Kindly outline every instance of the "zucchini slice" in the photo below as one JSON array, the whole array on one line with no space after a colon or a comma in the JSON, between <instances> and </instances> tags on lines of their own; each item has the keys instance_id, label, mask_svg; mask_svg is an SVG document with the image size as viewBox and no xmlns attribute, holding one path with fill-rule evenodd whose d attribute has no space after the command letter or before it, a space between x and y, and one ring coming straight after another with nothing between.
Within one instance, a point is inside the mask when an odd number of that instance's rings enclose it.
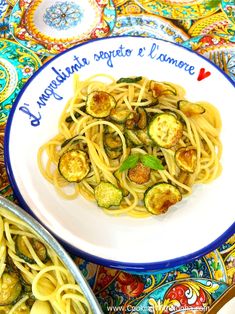
<instances>
[{"instance_id":1,"label":"zucchini slice","mask_svg":"<svg viewBox=\"0 0 235 314\"><path fill-rule=\"evenodd\" d=\"M195 171L197 163L197 151L195 148L189 147L180 147L175 153L175 160L178 167L182 170L187 172L192 173Z\"/></svg>"},{"instance_id":2,"label":"zucchini slice","mask_svg":"<svg viewBox=\"0 0 235 314\"><path fill-rule=\"evenodd\" d=\"M178 109L182 111L187 117L190 117L196 115L203 114L205 112L205 108L204 108L200 105L199 104L190 102L186 100L181 100L177 102L178 108Z\"/></svg>"},{"instance_id":3,"label":"zucchini slice","mask_svg":"<svg viewBox=\"0 0 235 314\"><path fill-rule=\"evenodd\" d=\"M125 123L125 127L128 129L132 130L138 127L138 123L140 118L140 114L139 113L135 111L136 112L131 112L129 116L128 117L128 118Z\"/></svg>"},{"instance_id":4,"label":"zucchini slice","mask_svg":"<svg viewBox=\"0 0 235 314\"><path fill-rule=\"evenodd\" d=\"M111 206L116 206L120 205L121 202L123 197L122 190L116 187L112 184L108 182L101 181L95 188L94 191L94 195L96 200L99 207L109 208Z\"/></svg>"},{"instance_id":5,"label":"zucchini slice","mask_svg":"<svg viewBox=\"0 0 235 314\"><path fill-rule=\"evenodd\" d=\"M117 133L115 129L111 126L109 125L105 125L104 129L104 133ZM125 128L124 124L119 124L113 123L113 125L117 127L122 133L124 132Z\"/></svg>"},{"instance_id":6,"label":"zucchini slice","mask_svg":"<svg viewBox=\"0 0 235 314\"><path fill-rule=\"evenodd\" d=\"M104 137L104 143L105 147L106 147L110 150L120 150L122 147L122 141L119 135L115 133L108 133L110 134L105 134Z\"/></svg>"},{"instance_id":7,"label":"zucchini slice","mask_svg":"<svg viewBox=\"0 0 235 314\"><path fill-rule=\"evenodd\" d=\"M18 235L16 238L15 242L16 244L16 254L26 262L32 264L36 263L29 251L24 241L22 236ZM44 244L38 240L33 238L31 239L28 238L29 241L37 255L42 262L46 262L48 258L47 251L47 250Z\"/></svg>"},{"instance_id":8,"label":"zucchini slice","mask_svg":"<svg viewBox=\"0 0 235 314\"><path fill-rule=\"evenodd\" d=\"M147 210L151 213L155 215L166 213L169 207L182 200L182 196L178 188L177 188L171 184L163 182L159 182L161 183L158 183L146 190L144 197L144 203Z\"/></svg>"},{"instance_id":9,"label":"zucchini slice","mask_svg":"<svg viewBox=\"0 0 235 314\"><path fill-rule=\"evenodd\" d=\"M161 82L151 81L150 84L150 89L152 92L154 98L157 98L164 95L177 95L176 89L171 85L166 83L166 84Z\"/></svg>"},{"instance_id":10,"label":"zucchini slice","mask_svg":"<svg viewBox=\"0 0 235 314\"><path fill-rule=\"evenodd\" d=\"M128 130L128 128L125 132L125 135L128 140L136 146L143 146L143 145L142 141L138 138L136 134L133 130Z\"/></svg>"},{"instance_id":11,"label":"zucchini slice","mask_svg":"<svg viewBox=\"0 0 235 314\"><path fill-rule=\"evenodd\" d=\"M115 159L119 158L122 154L122 149L112 150L107 147L105 147L105 151L109 158L113 160L114 159Z\"/></svg>"},{"instance_id":12,"label":"zucchini slice","mask_svg":"<svg viewBox=\"0 0 235 314\"><path fill-rule=\"evenodd\" d=\"M143 184L149 181L150 177L151 168L145 166L140 162L139 161L135 167L128 170L128 176L131 181L136 183L137 184Z\"/></svg>"},{"instance_id":13,"label":"zucchini slice","mask_svg":"<svg viewBox=\"0 0 235 314\"><path fill-rule=\"evenodd\" d=\"M114 97L110 94L106 92L102 91L94 91L89 94L88 95L86 101L86 113L96 118L103 118L109 116L112 108L116 107L116 101Z\"/></svg>"},{"instance_id":14,"label":"zucchini slice","mask_svg":"<svg viewBox=\"0 0 235 314\"><path fill-rule=\"evenodd\" d=\"M130 114L131 113L129 109L125 109L116 107L117 108L113 108L110 113L110 119L115 122L119 124L124 124L128 118Z\"/></svg>"},{"instance_id":15,"label":"zucchini slice","mask_svg":"<svg viewBox=\"0 0 235 314\"><path fill-rule=\"evenodd\" d=\"M17 301L21 294L22 290L22 286L18 274L14 272L8 273L9 272L4 272L1 277L0 280L0 306L11 305L12 305Z\"/></svg>"},{"instance_id":16,"label":"zucchini slice","mask_svg":"<svg viewBox=\"0 0 235 314\"><path fill-rule=\"evenodd\" d=\"M154 146L155 144L151 138L150 138L148 134L147 129L143 129L145 130L136 130L136 132L135 133L138 138L144 145L149 146Z\"/></svg>"},{"instance_id":17,"label":"zucchini slice","mask_svg":"<svg viewBox=\"0 0 235 314\"><path fill-rule=\"evenodd\" d=\"M60 157L58 165L58 169L61 175L69 182L79 182L84 178L86 177L90 170L90 167L89 167L87 154L84 151L72 149L66 152Z\"/></svg>"},{"instance_id":18,"label":"zucchini slice","mask_svg":"<svg viewBox=\"0 0 235 314\"><path fill-rule=\"evenodd\" d=\"M181 122L173 115L168 113L161 113L156 115L154 119L150 122L148 129L148 133L149 135L155 143L161 147L165 148L169 148L175 145L179 140L182 136L183 132L183 126Z\"/></svg>"},{"instance_id":19,"label":"zucchini slice","mask_svg":"<svg viewBox=\"0 0 235 314\"><path fill-rule=\"evenodd\" d=\"M137 127L142 130L143 129L145 129L147 125L147 114L144 108L139 107L137 110L137 111L139 115L139 119L137 123Z\"/></svg>"}]
</instances>

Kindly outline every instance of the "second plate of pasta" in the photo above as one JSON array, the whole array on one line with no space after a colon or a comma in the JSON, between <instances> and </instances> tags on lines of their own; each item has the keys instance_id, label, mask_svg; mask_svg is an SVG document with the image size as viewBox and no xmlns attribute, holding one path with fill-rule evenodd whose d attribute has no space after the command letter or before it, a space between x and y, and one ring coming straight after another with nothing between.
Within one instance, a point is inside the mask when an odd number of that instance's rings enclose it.
<instances>
[{"instance_id":1,"label":"second plate of pasta","mask_svg":"<svg viewBox=\"0 0 235 314\"><path fill-rule=\"evenodd\" d=\"M233 83L218 69L202 57L179 46L165 41L147 38L122 37L98 40L72 48L45 64L28 83L14 105L7 125L5 145L5 156L10 180L21 204L35 216L71 250L91 260L105 265L137 270L150 270L175 266L212 250L234 232L234 209L232 203L232 175L235 171L231 148L234 129L232 103L235 95Z\"/></svg>"}]
</instances>

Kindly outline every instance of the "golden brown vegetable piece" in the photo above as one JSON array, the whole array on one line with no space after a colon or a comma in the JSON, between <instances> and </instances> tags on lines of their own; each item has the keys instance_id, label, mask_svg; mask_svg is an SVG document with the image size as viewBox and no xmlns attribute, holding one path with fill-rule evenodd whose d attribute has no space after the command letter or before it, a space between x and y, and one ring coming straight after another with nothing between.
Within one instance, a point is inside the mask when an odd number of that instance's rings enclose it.
<instances>
[{"instance_id":1,"label":"golden brown vegetable piece","mask_svg":"<svg viewBox=\"0 0 235 314\"><path fill-rule=\"evenodd\" d=\"M191 173L192 173L195 171L197 163L197 151L195 148L191 147L183 147L179 149L178 149L175 154L175 159L178 166L178 167L184 171Z\"/></svg>"},{"instance_id":2,"label":"golden brown vegetable piece","mask_svg":"<svg viewBox=\"0 0 235 314\"><path fill-rule=\"evenodd\" d=\"M176 89L172 86L168 84L154 81L151 81L150 84L150 89L152 92L154 98L157 98L164 95L176 95Z\"/></svg>"},{"instance_id":3,"label":"golden brown vegetable piece","mask_svg":"<svg viewBox=\"0 0 235 314\"><path fill-rule=\"evenodd\" d=\"M16 302L20 295L22 290L22 286L18 274L13 272L9 273L8 272L4 272L1 277L0 280L0 306L10 305L14 302Z\"/></svg>"},{"instance_id":4,"label":"golden brown vegetable piece","mask_svg":"<svg viewBox=\"0 0 235 314\"><path fill-rule=\"evenodd\" d=\"M175 145L183 135L183 126L181 122L173 115L169 113L160 113L159 115L158 113L150 123L148 127L148 133L149 135L155 143L161 147L165 148L169 148Z\"/></svg>"},{"instance_id":5,"label":"golden brown vegetable piece","mask_svg":"<svg viewBox=\"0 0 235 314\"><path fill-rule=\"evenodd\" d=\"M45 262L47 259L47 250L44 244L38 240L34 238L30 239L25 236L18 235L16 238L15 242L16 244L16 254L21 258L25 260L25 262L32 264L36 263L28 249L24 240L25 239L29 241L36 253L39 259L43 262Z\"/></svg>"},{"instance_id":6,"label":"golden brown vegetable piece","mask_svg":"<svg viewBox=\"0 0 235 314\"><path fill-rule=\"evenodd\" d=\"M87 154L83 151L79 150L70 150L66 152L60 157L58 168L60 173L67 181L72 182L79 182L84 178L86 177L89 172L90 168L88 162L88 158Z\"/></svg>"},{"instance_id":7,"label":"golden brown vegetable piece","mask_svg":"<svg viewBox=\"0 0 235 314\"><path fill-rule=\"evenodd\" d=\"M160 182L149 188L145 193L144 201L146 209L151 213L157 215L162 214L167 212L168 208L178 202L182 199L182 196L178 188L174 186L171 184L163 182Z\"/></svg>"},{"instance_id":8,"label":"golden brown vegetable piece","mask_svg":"<svg viewBox=\"0 0 235 314\"><path fill-rule=\"evenodd\" d=\"M199 104L190 102L186 100L180 100L178 103L178 107L187 117L191 117L196 115L203 114L205 112L205 108L204 108L200 105Z\"/></svg>"},{"instance_id":9,"label":"golden brown vegetable piece","mask_svg":"<svg viewBox=\"0 0 235 314\"><path fill-rule=\"evenodd\" d=\"M90 115L97 118L102 118L107 117L110 113L111 109L115 107L116 105L116 101L114 97L106 92L102 91L95 91L90 93L87 97L86 104L86 112Z\"/></svg>"},{"instance_id":10,"label":"golden brown vegetable piece","mask_svg":"<svg viewBox=\"0 0 235 314\"><path fill-rule=\"evenodd\" d=\"M128 171L128 176L130 180L138 184L143 184L149 181L150 177L151 168L144 166L140 161L136 166Z\"/></svg>"}]
</instances>

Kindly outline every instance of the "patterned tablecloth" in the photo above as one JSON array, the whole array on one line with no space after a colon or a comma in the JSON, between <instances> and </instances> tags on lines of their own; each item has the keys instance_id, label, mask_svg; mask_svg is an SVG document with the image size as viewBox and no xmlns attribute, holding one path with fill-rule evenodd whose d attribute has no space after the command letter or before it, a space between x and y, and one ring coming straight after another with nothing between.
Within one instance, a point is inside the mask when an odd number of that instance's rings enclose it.
<instances>
[{"instance_id":1,"label":"patterned tablecloth","mask_svg":"<svg viewBox=\"0 0 235 314\"><path fill-rule=\"evenodd\" d=\"M0 193L7 198L16 202L10 185L7 176L3 158L3 142L5 125L14 100L28 79L46 62L55 55L80 42L100 37L128 35L139 36L147 36L165 39L182 45L196 51L208 58L217 65L235 81L235 0L136 0L132 1L122 0L85 0L81 1L53 0L0 0ZM235 234L220 247L205 256L199 258L192 262L164 272L157 272L146 274L134 274L93 264L78 257L73 257L91 286L105 313L150 313L150 305L155 313L175 313L175 308L180 308L180 313L204 313L227 288L235 282Z\"/></svg>"}]
</instances>

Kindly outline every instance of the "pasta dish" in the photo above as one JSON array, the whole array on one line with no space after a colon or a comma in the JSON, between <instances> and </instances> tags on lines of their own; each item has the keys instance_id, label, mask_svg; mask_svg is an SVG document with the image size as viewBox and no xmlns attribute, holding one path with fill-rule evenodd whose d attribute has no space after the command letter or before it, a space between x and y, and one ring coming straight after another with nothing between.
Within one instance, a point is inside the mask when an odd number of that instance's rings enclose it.
<instances>
[{"instance_id":1,"label":"pasta dish","mask_svg":"<svg viewBox=\"0 0 235 314\"><path fill-rule=\"evenodd\" d=\"M0 313L5 314L34 314L38 313L47 314L83 314L91 313L90 306L78 284L77 284L67 268L62 263L55 252L35 234L25 222L0 207Z\"/></svg>"},{"instance_id":2,"label":"pasta dish","mask_svg":"<svg viewBox=\"0 0 235 314\"><path fill-rule=\"evenodd\" d=\"M158 215L166 212L170 206L175 204L191 193L195 184L210 182L220 175L222 168L220 162L222 147L219 137L221 128L221 119L218 111L213 105L203 101L193 102L186 99L186 92L183 87L169 82L159 82L143 77L130 77L117 80L110 76L104 75L96 75L82 82L77 75L74 79L74 94L65 107L58 123L58 134L41 146L38 152L38 163L41 173L55 188L62 197L68 199L76 199L79 195L97 203L105 212L113 215L126 214L136 217L143 217L153 214Z\"/></svg>"}]
</instances>

